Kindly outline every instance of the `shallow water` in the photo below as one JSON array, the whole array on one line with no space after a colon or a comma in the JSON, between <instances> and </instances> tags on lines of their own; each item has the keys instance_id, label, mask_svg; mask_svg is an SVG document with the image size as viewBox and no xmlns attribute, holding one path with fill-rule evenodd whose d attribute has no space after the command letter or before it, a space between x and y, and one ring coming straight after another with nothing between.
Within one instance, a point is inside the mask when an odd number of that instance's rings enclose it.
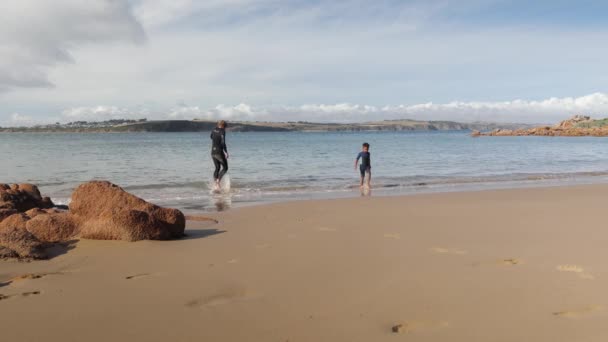
<instances>
[{"instance_id":1,"label":"shallow water","mask_svg":"<svg viewBox=\"0 0 608 342\"><path fill-rule=\"evenodd\" d=\"M157 204L174 206L187 211L208 210L222 210L239 205L297 199L359 196L358 171L353 170L353 163L363 141L371 144L374 196L406 193L599 182L608 182L608 139L588 137L494 137L472 138L465 132L359 132L337 133L229 133L227 139L230 155L231 192L211 195L210 188L213 165L209 155L209 135L205 133L49 134L0 134L0 182L31 182L39 185L43 193L49 195L58 203L68 203L71 192L79 183L94 179L105 179L118 184L133 193Z\"/></svg>"}]
</instances>

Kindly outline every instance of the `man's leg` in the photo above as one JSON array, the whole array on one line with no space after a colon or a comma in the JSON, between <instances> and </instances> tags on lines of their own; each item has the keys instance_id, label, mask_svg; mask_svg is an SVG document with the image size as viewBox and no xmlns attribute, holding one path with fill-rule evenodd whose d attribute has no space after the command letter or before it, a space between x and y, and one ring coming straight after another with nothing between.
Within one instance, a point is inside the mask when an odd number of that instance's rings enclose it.
<instances>
[{"instance_id":1,"label":"man's leg","mask_svg":"<svg viewBox=\"0 0 608 342\"><path fill-rule=\"evenodd\" d=\"M217 155L212 155L212 159L215 167L214 175L215 186L218 187L219 185L219 176L221 165L220 161L218 159L219 156Z\"/></svg>"},{"instance_id":2,"label":"man's leg","mask_svg":"<svg viewBox=\"0 0 608 342\"><path fill-rule=\"evenodd\" d=\"M219 173L218 178L219 179L218 182L220 181L227 172L228 170L228 162L225 156L226 155L221 155L221 160L220 158L219 162L222 167L222 169Z\"/></svg>"},{"instance_id":3,"label":"man's leg","mask_svg":"<svg viewBox=\"0 0 608 342\"><path fill-rule=\"evenodd\" d=\"M371 179L372 175L371 172L371 168L368 168L367 171L368 173L367 186L371 188Z\"/></svg>"}]
</instances>

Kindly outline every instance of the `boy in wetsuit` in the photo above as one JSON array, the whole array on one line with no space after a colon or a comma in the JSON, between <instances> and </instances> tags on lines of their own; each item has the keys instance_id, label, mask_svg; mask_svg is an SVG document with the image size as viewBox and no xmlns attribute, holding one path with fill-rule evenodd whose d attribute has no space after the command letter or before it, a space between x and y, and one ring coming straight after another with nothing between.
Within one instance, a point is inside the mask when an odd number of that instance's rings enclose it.
<instances>
[{"instance_id":1,"label":"boy in wetsuit","mask_svg":"<svg viewBox=\"0 0 608 342\"><path fill-rule=\"evenodd\" d=\"M212 143L211 156L215 166L214 177L216 189L220 189L220 182L222 178L228 170L228 162L227 160L229 157L225 140L225 128L228 126L224 120L220 120L217 125L217 127L213 129L210 136Z\"/></svg>"},{"instance_id":2,"label":"boy in wetsuit","mask_svg":"<svg viewBox=\"0 0 608 342\"><path fill-rule=\"evenodd\" d=\"M360 182L360 186L363 187L366 172L368 173L367 186L371 188L371 161L369 149L370 145L367 143L362 143L362 151L358 155L355 161L354 167L356 171L360 158L362 163L359 165L359 169L361 177Z\"/></svg>"}]
</instances>

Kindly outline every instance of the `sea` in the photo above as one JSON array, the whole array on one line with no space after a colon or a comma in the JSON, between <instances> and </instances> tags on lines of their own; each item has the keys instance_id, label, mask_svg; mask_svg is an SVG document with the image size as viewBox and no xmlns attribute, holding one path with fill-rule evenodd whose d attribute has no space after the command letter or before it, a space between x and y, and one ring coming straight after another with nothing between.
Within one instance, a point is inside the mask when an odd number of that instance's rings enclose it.
<instances>
[{"instance_id":1,"label":"sea","mask_svg":"<svg viewBox=\"0 0 608 342\"><path fill-rule=\"evenodd\" d=\"M228 177L222 193L211 192L213 165L210 155L210 133L0 133L0 183L34 183L57 204L69 204L72 191L80 184L92 180L107 180L144 199L159 205L175 207L186 212L221 211L241 206L284 201L369 196L390 196L422 193L582 184L608 183L608 139L592 137L488 137L472 138L466 131L435 131L423 132L227 132L227 143L230 154ZM359 171L354 169L354 161L364 142L371 144L372 191L359 188Z\"/></svg>"}]
</instances>

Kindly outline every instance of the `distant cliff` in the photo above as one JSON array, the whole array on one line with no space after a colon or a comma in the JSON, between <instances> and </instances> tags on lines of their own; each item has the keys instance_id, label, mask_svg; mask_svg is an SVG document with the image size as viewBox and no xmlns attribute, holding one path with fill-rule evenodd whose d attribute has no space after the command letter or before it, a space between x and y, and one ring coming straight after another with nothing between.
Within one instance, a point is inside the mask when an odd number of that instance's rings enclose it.
<instances>
[{"instance_id":1,"label":"distant cliff","mask_svg":"<svg viewBox=\"0 0 608 342\"><path fill-rule=\"evenodd\" d=\"M553 126L543 126L531 128L511 129L502 129L498 128L488 132L473 131L471 135L474 137L483 136L599 136L608 136L608 119L594 120L588 116L580 115L576 115L571 118L563 121Z\"/></svg>"},{"instance_id":2,"label":"distant cliff","mask_svg":"<svg viewBox=\"0 0 608 342\"><path fill-rule=\"evenodd\" d=\"M456 130L468 131L475 130L482 131L498 129L511 130L530 126L525 124L473 123L463 123L447 121L391 120L385 121L358 123L321 123L301 122L230 122L227 130L242 132L288 132L299 131L303 132L346 131L433 131ZM209 131L215 127L216 123L211 121L182 120L148 121L142 120L135 121L120 121L120 124L104 123L92 123L82 122L66 124L60 124L30 127L16 127L0 128L0 132L79 132L83 133L116 132L198 132Z\"/></svg>"}]
</instances>

